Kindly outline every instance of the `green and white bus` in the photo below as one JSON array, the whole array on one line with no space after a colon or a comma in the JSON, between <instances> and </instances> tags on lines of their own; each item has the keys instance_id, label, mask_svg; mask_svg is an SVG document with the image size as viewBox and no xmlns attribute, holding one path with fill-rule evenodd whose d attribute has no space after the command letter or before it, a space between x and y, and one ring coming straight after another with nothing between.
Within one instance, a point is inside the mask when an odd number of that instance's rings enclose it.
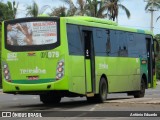
<instances>
[{"instance_id":1,"label":"green and white bus","mask_svg":"<svg viewBox=\"0 0 160 120\"><path fill-rule=\"evenodd\" d=\"M40 100L44 103L59 103L62 97L69 97L86 96L89 102L102 102L106 100L107 94L114 93L127 93L128 95L132 95L136 98L143 97L145 93L145 89L156 87L155 64L155 58L158 48L158 44L154 41L152 33L143 30L127 28L119 26L115 22L107 20L90 17L85 17L77 16L75 17L47 17L27 18L23 18L5 21L2 24L2 56L1 60L2 68L2 79L3 91L4 93L19 94L33 94L40 95ZM155 44L157 49L153 49Z\"/></svg>"}]
</instances>

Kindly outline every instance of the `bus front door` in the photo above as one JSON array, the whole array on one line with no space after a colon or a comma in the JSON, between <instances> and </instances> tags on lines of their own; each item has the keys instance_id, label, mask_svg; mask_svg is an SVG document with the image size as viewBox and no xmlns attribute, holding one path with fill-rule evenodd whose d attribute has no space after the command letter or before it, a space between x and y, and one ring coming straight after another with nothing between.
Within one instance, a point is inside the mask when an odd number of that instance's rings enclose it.
<instances>
[{"instance_id":1,"label":"bus front door","mask_svg":"<svg viewBox=\"0 0 160 120\"><path fill-rule=\"evenodd\" d=\"M92 32L90 31L83 31L84 49L85 66L85 71L86 87L86 93L95 93L95 61L94 48L93 41Z\"/></svg>"},{"instance_id":2,"label":"bus front door","mask_svg":"<svg viewBox=\"0 0 160 120\"><path fill-rule=\"evenodd\" d=\"M148 66L147 64L148 68L148 85L149 83L152 87L153 83L153 82L152 79L153 81L153 77L152 64L152 58L153 60L152 55L152 43L151 38L148 38L147 36L146 40L147 54L147 62Z\"/></svg>"}]
</instances>

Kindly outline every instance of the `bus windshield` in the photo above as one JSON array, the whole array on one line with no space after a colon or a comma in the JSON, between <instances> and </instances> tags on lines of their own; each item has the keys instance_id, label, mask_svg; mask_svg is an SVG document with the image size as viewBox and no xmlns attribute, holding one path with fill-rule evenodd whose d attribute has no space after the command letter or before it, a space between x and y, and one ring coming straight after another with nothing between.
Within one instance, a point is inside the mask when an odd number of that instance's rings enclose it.
<instances>
[{"instance_id":1,"label":"bus windshield","mask_svg":"<svg viewBox=\"0 0 160 120\"><path fill-rule=\"evenodd\" d=\"M39 45L52 44L57 42L57 23L52 21L42 21L38 22L25 22L12 24L8 24L7 27L7 43L8 45L19 46L35 45Z\"/></svg>"}]
</instances>

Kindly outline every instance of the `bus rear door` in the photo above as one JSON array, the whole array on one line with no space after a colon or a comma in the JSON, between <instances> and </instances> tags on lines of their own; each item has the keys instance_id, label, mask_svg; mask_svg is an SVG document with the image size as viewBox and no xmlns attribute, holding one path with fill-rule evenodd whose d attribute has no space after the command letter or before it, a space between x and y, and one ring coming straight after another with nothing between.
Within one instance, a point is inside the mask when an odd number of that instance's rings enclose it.
<instances>
[{"instance_id":1,"label":"bus rear door","mask_svg":"<svg viewBox=\"0 0 160 120\"><path fill-rule=\"evenodd\" d=\"M152 86L150 86L151 88L153 86L153 82L152 79L153 81L153 77L152 64L152 58L153 60L152 55L152 43L151 39L152 41L151 37L146 37L146 41L147 53L147 62L148 66L147 64L148 68L148 84Z\"/></svg>"}]
</instances>

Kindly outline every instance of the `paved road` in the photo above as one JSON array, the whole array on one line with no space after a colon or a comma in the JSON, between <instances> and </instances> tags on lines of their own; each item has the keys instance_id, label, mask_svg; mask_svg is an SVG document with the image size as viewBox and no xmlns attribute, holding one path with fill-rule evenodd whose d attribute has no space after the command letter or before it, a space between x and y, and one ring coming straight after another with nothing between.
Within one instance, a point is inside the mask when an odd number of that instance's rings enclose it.
<instances>
[{"instance_id":1,"label":"paved road","mask_svg":"<svg viewBox=\"0 0 160 120\"><path fill-rule=\"evenodd\" d=\"M160 85L159 83L156 89L148 89L144 98L138 98L136 99L131 96L127 96L126 94L109 94L108 96L108 100L104 101L106 102L102 104L88 104L85 97L79 98L80 97L74 98L63 98L60 104L58 105L44 105L40 102L39 97L40 96L32 95L15 95L5 94L1 92L0 95L0 111L48 111L44 114L50 116L51 115L53 116L59 114L58 111L83 111L85 112L78 113L71 118L64 118L67 119L82 119L82 117L80 118L78 117L86 115L85 111L160 111ZM89 120L94 119L98 119L97 117L95 118L86 118L84 117L83 119ZM134 119L132 118L118 118L124 120L130 119ZM99 117L99 119L101 118L101 120L106 119L106 118L104 118ZM115 118L108 118L107 119L111 120ZM58 117L57 117L56 119L62 119ZM154 118L156 119L160 119L160 118ZM150 118L145 118L148 119Z\"/></svg>"}]
</instances>

